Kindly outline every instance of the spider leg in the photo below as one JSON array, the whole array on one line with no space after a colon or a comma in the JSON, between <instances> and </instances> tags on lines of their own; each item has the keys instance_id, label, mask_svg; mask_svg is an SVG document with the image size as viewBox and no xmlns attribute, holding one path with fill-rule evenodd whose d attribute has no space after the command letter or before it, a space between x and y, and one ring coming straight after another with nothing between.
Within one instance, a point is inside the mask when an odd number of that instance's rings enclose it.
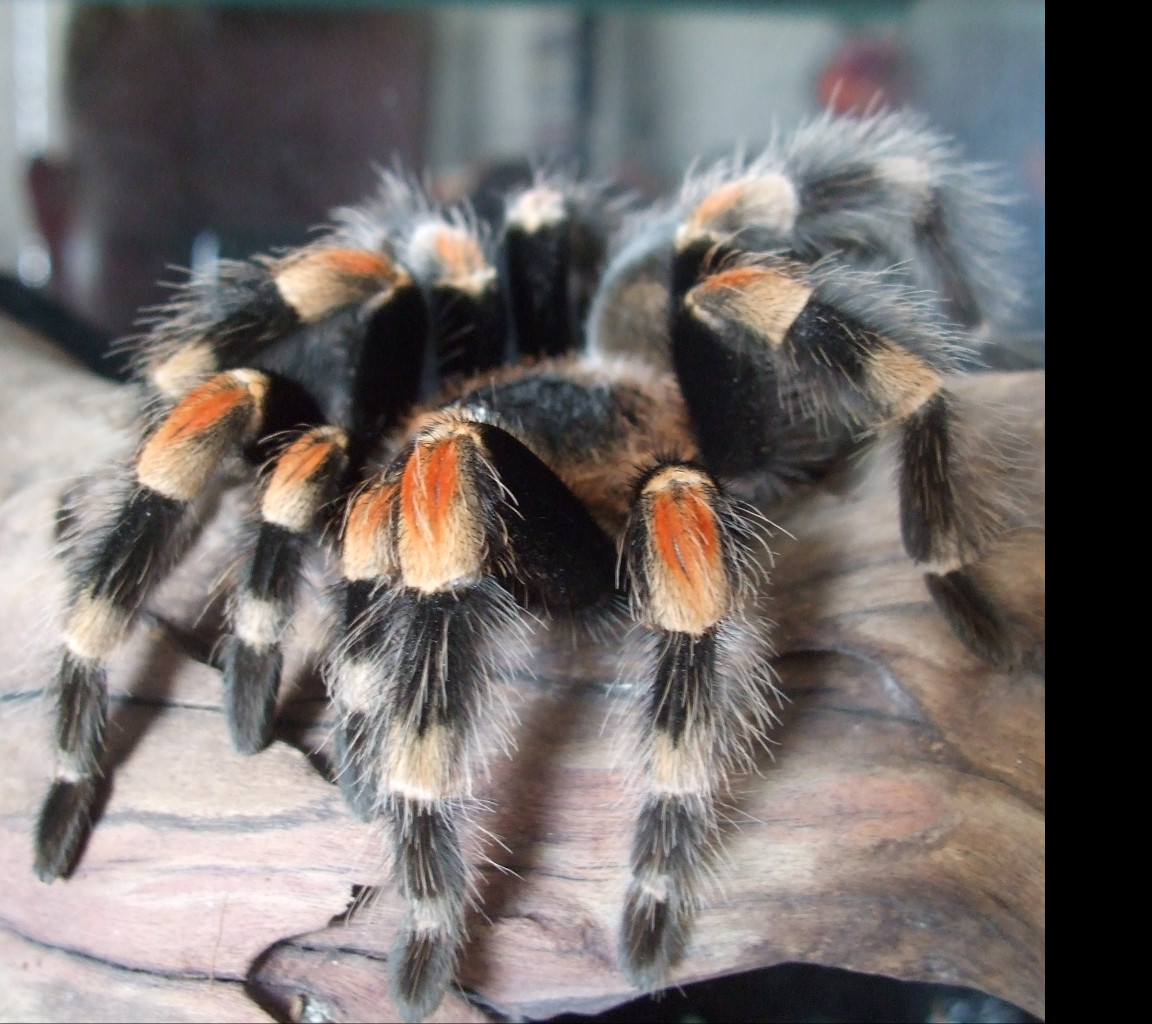
<instances>
[{"instance_id":1,"label":"spider leg","mask_svg":"<svg viewBox=\"0 0 1152 1024\"><path fill-rule=\"evenodd\" d=\"M1004 321L1020 298L1012 257L1017 247L1013 230L1000 212L1006 201L998 194L997 184L983 167L962 161L954 144L908 113L884 113L861 119L823 117L811 121L789 137L777 139L753 161L728 160L686 182L681 202L686 212L677 234L678 268L685 266L684 254L693 254L696 264L714 246L745 252L785 251L808 264L831 254L861 270L893 270L913 288L933 295L946 319L973 330ZM696 282L690 274L675 289L678 297Z\"/></svg>"},{"instance_id":2,"label":"spider leg","mask_svg":"<svg viewBox=\"0 0 1152 1024\"><path fill-rule=\"evenodd\" d=\"M805 124L781 149L780 161L797 185L801 205L795 233L820 255L852 248L878 268L900 264L912 287L936 293L947 319L973 331L1005 321L1020 300L1020 285L1015 268L1020 240L1003 213L1007 201L995 176L985 167L962 159L956 143L931 129L920 116L906 112L885 112L861 119L822 117Z\"/></svg>"},{"instance_id":3,"label":"spider leg","mask_svg":"<svg viewBox=\"0 0 1152 1024\"><path fill-rule=\"evenodd\" d=\"M631 856L631 882L627 893L620 938L620 965L632 982L643 989L657 985L684 951L718 837L718 803L730 769L748 762L772 719L768 641L751 605L754 560L750 546L754 531L739 505L724 495L708 473L692 463L664 462L653 467L639 481L636 498L623 538L622 554L634 615L648 641L649 663L640 699L644 733L640 784L645 796L635 827Z\"/></svg>"},{"instance_id":4,"label":"spider leg","mask_svg":"<svg viewBox=\"0 0 1152 1024\"><path fill-rule=\"evenodd\" d=\"M469 375L499 365L505 356L506 320L504 305L496 270L487 257L477 231L462 223L453 223L440 218L429 218L413 228L404 255L424 290L429 313L429 330L435 361L429 361L428 372L436 372L443 378Z\"/></svg>"},{"instance_id":5,"label":"spider leg","mask_svg":"<svg viewBox=\"0 0 1152 1024\"><path fill-rule=\"evenodd\" d=\"M419 396L428 317L421 294L409 272L383 253L338 246L331 240L282 258L227 264L219 283L192 282L177 310L154 329L157 356L151 368L151 379L160 391L174 392L213 366L245 359L272 369L282 399L294 388L299 401L272 405L278 421L265 424L265 435L311 422L334 421L343 427L322 427L306 434L279 455L265 489L245 563L244 578L230 605L231 631L221 648L225 701L233 744L241 752L256 752L269 742L282 661L279 639L292 613L302 557L320 509L331 497L350 460L362 460L366 446Z\"/></svg>"},{"instance_id":6,"label":"spider leg","mask_svg":"<svg viewBox=\"0 0 1152 1024\"><path fill-rule=\"evenodd\" d=\"M570 257L569 212L564 192L554 188L536 187L520 194L509 205L506 212L502 246L509 305L519 354L524 355L560 355L574 348L578 340L570 315L568 299L568 269Z\"/></svg>"},{"instance_id":7,"label":"spider leg","mask_svg":"<svg viewBox=\"0 0 1152 1024\"><path fill-rule=\"evenodd\" d=\"M159 395L173 401L219 370L256 364L275 342L303 329L321 327L342 312L354 310L386 314L389 322L365 334L401 334L406 343L382 346L374 363L376 375L390 385L395 403L401 407L415 400L421 369L406 373L413 349L422 361L426 321L421 298L410 273L386 254L341 246L328 239L282 257L263 257L250 261L220 261L213 274L192 279L174 302L162 310L146 341L143 359L145 377ZM406 342L412 337L419 337L419 346ZM380 384L380 379L362 384Z\"/></svg>"},{"instance_id":8,"label":"spider leg","mask_svg":"<svg viewBox=\"0 0 1152 1024\"><path fill-rule=\"evenodd\" d=\"M178 560L198 531L198 517L222 467L292 422L315 417L316 409L290 380L247 368L225 371L194 388L176 404L145 439L134 460L125 493L96 529L76 542L72 559L75 578L64 631L64 649L55 685L57 756L56 777L41 809L36 836L36 871L46 882L69 873L86 835L103 753L107 706L107 666L129 631L141 606Z\"/></svg>"},{"instance_id":9,"label":"spider leg","mask_svg":"<svg viewBox=\"0 0 1152 1024\"><path fill-rule=\"evenodd\" d=\"M339 639L329 671L329 686L338 719L335 736L338 780L347 804L362 820L371 821L378 815L378 785L379 731L376 727L380 706L378 652L388 643L387 619L373 613L378 598L396 583L398 568L392 542L398 482L395 473L382 475L364 487L350 504L345 525L342 558L342 579L339 585L340 622L337 629Z\"/></svg>"},{"instance_id":10,"label":"spider leg","mask_svg":"<svg viewBox=\"0 0 1152 1024\"><path fill-rule=\"evenodd\" d=\"M386 818L391 826L394 878L409 911L393 960L393 992L409 1020L431 1012L452 977L464 938L470 879L461 841L461 826L471 808L473 779L486 761L482 742L500 728L495 683L515 662L516 634L528 630L522 604L546 606L549 611L592 606L614 593L615 546L562 481L518 439L496 425L470 420L468 410L450 409L436 415L351 504L344 536L345 630L330 673L334 699L344 713L345 789L358 812Z\"/></svg>"},{"instance_id":11,"label":"spider leg","mask_svg":"<svg viewBox=\"0 0 1152 1024\"><path fill-rule=\"evenodd\" d=\"M557 356L581 347L583 325L605 254L614 210L591 190L580 188L570 183L543 181L513 197L507 204L502 240L502 260L508 300L518 356Z\"/></svg>"},{"instance_id":12,"label":"spider leg","mask_svg":"<svg viewBox=\"0 0 1152 1024\"><path fill-rule=\"evenodd\" d=\"M231 632L225 639L221 658L225 709L233 745L241 753L256 753L270 742L282 666L281 638L294 610L303 557L324 508L335 495L348 467L348 434L336 427L320 426L305 432L280 453L261 496L258 523L243 571L242 582L232 597L230 609Z\"/></svg>"},{"instance_id":13,"label":"spider leg","mask_svg":"<svg viewBox=\"0 0 1152 1024\"><path fill-rule=\"evenodd\" d=\"M779 406L792 418L809 418L816 430L835 422L871 431L891 427L898 435L900 520L904 546L913 561L931 566L928 588L962 641L980 656L999 665L1014 661L1015 642L968 567L991 537L1004 530L1008 512L1003 494L996 494L995 472L983 473L967 462L961 409L946 387L949 356L947 334L934 328L925 311L879 278L872 281L827 261L810 268L763 257L756 262L713 273L688 292L677 314L673 330L674 357L689 367L714 350L740 366L743 373L725 379L739 383L745 402L759 380L764 390L749 408ZM734 436L714 389L705 394L690 373L681 375L690 409L701 414L701 450L724 466L723 438Z\"/></svg>"},{"instance_id":14,"label":"spider leg","mask_svg":"<svg viewBox=\"0 0 1152 1024\"><path fill-rule=\"evenodd\" d=\"M250 370L233 370L217 376L191 391L150 435L136 457L131 492L91 541L91 548L78 562L78 576L64 631L65 648L57 678L57 774L42 808L36 834L36 871L47 881L69 873L86 833L104 742L107 707L106 665L119 646L143 601L179 556L192 535L197 505L225 456L254 439L264 420L272 382L266 375Z\"/></svg>"},{"instance_id":15,"label":"spider leg","mask_svg":"<svg viewBox=\"0 0 1152 1024\"><path fill-rule=\"evenodd\" d=\"M1021 296L1015 269L1016 238L1010 223L1000 214L1005 202L987 169L961 160L955 144L928 129L918 117L904 113L886 113L858 119L817 117L789 136L776 136L762 152L750 159L739 153L687 175L676 205L631 219L606 269L589 316L588 331L591 350L642 354L662 365L667 357L669 316L700 279L729 260L753 253L776 253L809 265L831 256L845 267L874 274L884 272L933 303L943 318L976 332L1007 323Z\"/></svg>"}]
</instances>

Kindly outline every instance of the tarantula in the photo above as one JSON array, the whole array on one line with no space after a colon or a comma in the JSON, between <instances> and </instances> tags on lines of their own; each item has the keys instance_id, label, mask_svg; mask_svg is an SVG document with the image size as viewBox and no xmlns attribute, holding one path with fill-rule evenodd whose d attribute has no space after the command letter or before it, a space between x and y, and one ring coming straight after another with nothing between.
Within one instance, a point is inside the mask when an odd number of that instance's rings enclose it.
<instances>
[{"instance_id":1,"label":"tarantula","mask_svg":"<svg viewBox=\"0 0 1152 1024\"><path fill-rule=\"evenodd\" d=\"M138 356L145 393L139 445L111 506L75 539L69 559L73 583L56 686L58 768L38 821L36 870L45 881L68 875L87 835L104 745L107 664L151 591L186 550L213 482L238 465L258 487L220 654L228 723L236 749L256 753L271 740L285 641L310 547L337 535L339 574L325 676L338 719L339 782L354 813L390 825L394 880L409 909L392 963L394 996L412 1020L430 1013L451 981L464 939L470 881L460 831L499 716L498 686L513 657L508 639L553 618L625 617L644 651L636 687L643 729L635 764L642 791L619 941L620 967L638 987L654 986L683 952L718 829L718 805L729 774L750 757L773 719L769 635L757 603L764 506L822 476L862 441L888 431L897 437L902 537L941 610L969 648L997 664L1014 660L1014 636L968 566L1003 525L1005 510L968 457L963 411L946 384L968 347L1012 305L1009 234L986 175L909 114L821 120L774 139L757 157L735 156L688 175L678 197L636 212L602 189L546 175L508 199L502 225L490 229L463 207L443 209L395 174L365 206L335 211L333 228L305 248L220 265L190 281L150 325Z\"/></svg>"}]
</instances>

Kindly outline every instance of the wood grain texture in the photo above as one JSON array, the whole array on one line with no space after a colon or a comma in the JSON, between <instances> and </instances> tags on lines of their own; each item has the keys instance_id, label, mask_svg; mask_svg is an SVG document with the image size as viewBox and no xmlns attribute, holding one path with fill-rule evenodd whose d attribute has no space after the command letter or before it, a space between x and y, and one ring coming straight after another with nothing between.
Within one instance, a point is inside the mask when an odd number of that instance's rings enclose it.
<instances>
[{"instance_id":1,"label":"wood grain texture","mask_svg":"<svg viewBox=\"0 0 1152 1024\"><path fill-rule=\"evenodd\" d=\"M51 553L51 521L63 486L124 445L125 393L66 364L32 339L7 330L0 348L0 508L0 744L6 763L0 782L0 1020L396 1019L386 984L386 960L402 907L386 885L382 837L350 816L330 780L327 706L298 644L273 747L247 759L229 748L217 672L188 653L212 628L212 613L200 614L229 555L229 507L156 600L112 670L111 776L97 826L72 879L46 886L32 875L31 825L51 771L50 714L40 695L51 672L65 584ZM845 478L775 514L778 531L770 597L784 706L774 755L734 785L716 883L673 980L678 984L792 960L976 988L1044 1015L1044 683L1034 671L995 672L966 652L937 614L919 574L902 554L890 467L883 453ZM476 912L460 982L484 1005L513 1018L596 1011L635 997L615 967L615 930L626 885L631 819L639 800L626 786L631 737L613 644L572 646L565 630L540 637L530 677L508 681L517 717L515 758L495 757L472 840L484 913ZM990 432L1007 430L1015 439L1018 528L990 552L982 570L1027 628L1043 630L1043 374L997 374L966 380L961 390ZM486 1020L485 1012L452 994L436 1020ZM345 913L360 887L381 887L377 898L349 922ZM303 638L316 635L324 609L317 605L298 627Z\"/></svg>"}]
</instances>

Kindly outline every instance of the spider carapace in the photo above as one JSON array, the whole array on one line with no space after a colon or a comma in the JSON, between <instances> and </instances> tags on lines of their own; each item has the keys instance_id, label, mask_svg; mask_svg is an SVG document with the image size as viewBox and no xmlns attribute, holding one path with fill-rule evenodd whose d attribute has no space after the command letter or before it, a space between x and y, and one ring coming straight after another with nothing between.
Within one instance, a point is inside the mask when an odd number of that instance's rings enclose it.
<instances>
[{"instance_id":1,"label":"spider carapace","mask_svg":"<svg viewBox=\"0 0 1152 1024\"><path fill-rule=\"evenodd\" d=\"M827 472L865 437L895 435L902 537L942 612L971 650L998 664L1016 658L1014 635L968 567L1003 525L1005 511L969 462L964 410L947 386L967 350L1012 308L1011 233L985 171L961 161L953 145L907 114L856 119L821 118L777 139L755 158L734 157L689 175L677 196L650 209L633 209L606 190L544 174L507 201L502 225L481 225L466 207L442 209L400 176L388 175L368 204L335 212L333 227L306 248L218 266L191 279L151 323L140 345L140 440L114 501L68 547L71 591L57 680L57 771L38 820L36 869L46 881L69 874L85 842L105 744L107 664L149 594L187 548L212 483L241 468L256 489L220 655L229 728L237 750L256 753L271 739L285 640L310 546L336 539L335 620L324 656L343 791L354 813L389 826L395 883L409 910L392 959L392 990L407 1017L427 1016L452 980L464 939L471 881L460 835L499 715L512 633L524 635L554 618L629 620L644 653L635 682L641 728L634 767L641 791L619 939L619 966L638 987L654 987L683 953L718 830L718 808L729 774L751 758L773 719L769 637L756 600L761 588L762 507Z\"/></svg>"}]
</instances>

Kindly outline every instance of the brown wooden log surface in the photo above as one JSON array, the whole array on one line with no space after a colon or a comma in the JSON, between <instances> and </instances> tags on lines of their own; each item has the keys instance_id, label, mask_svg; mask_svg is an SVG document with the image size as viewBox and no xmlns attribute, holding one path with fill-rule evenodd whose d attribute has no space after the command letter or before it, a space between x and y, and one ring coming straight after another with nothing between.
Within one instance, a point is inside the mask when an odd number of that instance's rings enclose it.
<instances>
[{"instance_id":1,"label":"brown wooden log surface","mask_svg":"<svg viewBox=\"0 0 1152 1024\"><path fill-rule=\"evenodd\" d=\"M149 615L135 632L112 672L111 783L91 840L72 879L44 886L32 873L30 833L52 766L51 715L40 695L52 672L65 584L50 549L53 512L63 487L122 448L130 407L123 390L93 378L10 327L0 342L0 743L6 764L0 782L0 1020L141 1020L394 1019L385 964L401 907L387 888L381 835L352 819L329 780L326 706L303 657L282 701L278 743L253 758L234 754L229 747L216 671L190 656L181 635ZM882 456L773 517L796 538L777 532L770 600L785 705L774 756L735 784L716 882L673 982L682 983L788 961L812 962L907 979L973 986L1041 1016L1044 1011L1044 684L1033 671L996 672L965 651L936 612L917 571L902 554L889 466ZM638 799L625 785L629 734L614 645L572 647L563 630L541 637L533 659L534 676L508 681L518 720L514 758L496 757L473 841L484 913L476 915L460 981L484 1003L513 1018L596 1011L635 997L615 966L615 929L626 884L630 824ZM972 377L961 389L989 427L1016 438L1015 480L1024 499L1017 529L989 554L987 570L1004 602L1043 624L1043 374ZM228 529L219 525L150 607L165 620L191 626L228 552ZM433 1019L484 1020L486 1015L453 993ZM361 886L382 886L377 900L348 923L344 912ZM315 636L318 611L299 631Z\"/></svg>"}]
</instances>

